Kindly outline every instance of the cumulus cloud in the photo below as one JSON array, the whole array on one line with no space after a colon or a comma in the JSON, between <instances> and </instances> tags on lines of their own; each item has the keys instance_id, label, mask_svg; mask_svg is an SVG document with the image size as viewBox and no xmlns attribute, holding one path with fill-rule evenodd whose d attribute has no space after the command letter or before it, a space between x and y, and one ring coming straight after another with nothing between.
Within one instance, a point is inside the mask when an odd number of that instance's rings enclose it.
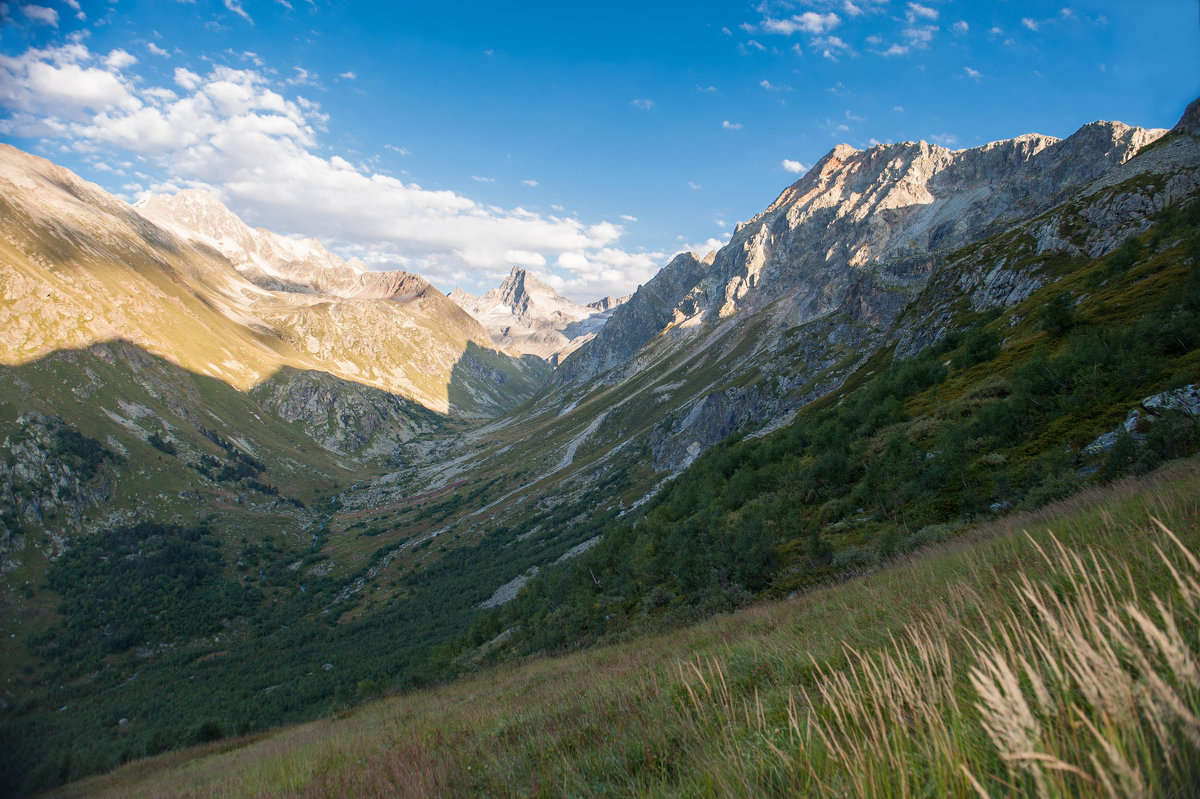
<instances>
[{"instance_id":1,"label":"cumulus cloud","mask_svg":"<svg viewBox=\"0 0 1200 799\"><path fill-rule=\"evenodd\" d=\"M953 24L952 28L954 32L960 34L964 34L968 32L969 28L969 24L965 20L961 20Z\"/></svg>"},{"instance_id":2,"label":"cumulus cloud","mask_svg":"<svg viewBox=\"0 0 1200 799\"><path fill-rule=\"evenodd\" d=\"M104 62L107 67L112 71L118 72L137 63L137 58L122 49L115 49L109 53Z\"/></svg>"},{"instance_id":3,"label":"cumulus cloud","mask_svg":"<svg viewBox=\"0 0 1200 799\"><path fill-rule=\"evenodd\" d=\"M785 171L796 174L800 174L807 171L807 167L799 161L787 159L784 159L781 163L781 165Z\"/></svg>"},{"instance_id":4,"label":"cumulus cloud","mask_svg":"<svg viewBox=\"0 0 1200 799\"><path fill-rule=\"evenodd\" d=\"M972 68L967 65L964 69L967 75L973 79L978 80L981 78L981 74L979 71Z\"/></svg>"},{"instance_id":5,"label":"cumulus cloud","mask_svg":"<svg viewBox=\"0 0 1200 799\"><path fill-rule=\"evenodd\" d=\"M630 101L632 105L643 110L649 110L653 108L654 104L654 100L643 98L638 98Z\"/></svg>"},{"instance_id":6,"label":"cumulus cloud","mask_svg":"<svg viewBox=\"0 0 1200 799\"><path fill-rule=\"evenodd\" d=\"M537 187L540 183L535 179L525 179L520 182L529 187Z\"/></svg>"},{"instance_id":7,"label":"cumulus cloud","mask_svg":"<svg viewBox=\"0 0 1200 799\"><path fill-rule=\"evenodd\" d=\"M618 224L481 204L457 191L430 189L373 171L328 152L318 137L328 118L318 104L297 96L284 96L282 81L263 71L212 65L203 75L182 67L173 70L174 88L153 85L120 72L126 57L92 53L79 42L55 48L32 49L19 56L0 55L0 135L53 139L109 163L136 162L139 182L126 183L125 192L160 191L200 185L214 191L250 224L289 234L314 235L345 256L356 255L372 266L410 269L437 283L456 283L452 276L507 268L517 255L526 264L550 265L578 255L575 266L558 279L576 296L629 292L636 283L645 281L662 262L663 253L626 253L617 246L625 230Z\"/></svg>"},{"instance_id":8,"label":"cumulus cloud","mask_svg":"<svg viewBox=\"0 0 1200 799\"><path fill-rule=\"evenodd\" d=\"M728 130L738 130L742 129L743 125L739 123L732 122L728 120L724 120L722 123L722 128Z\"/></svg>"},{"instance_id":9,"label":"cumulus cloud","mask_svg":"<svg viewBox=\"0 0 1200 799\"><path fill-rule=\"evenodd\" d=\"M1028 29L1035 32L1039 30L1040 24L1035 20L1028 17L1021 18L1021 24Z\"/></svg>"},{"instance_id":10,"label":"cumulus cloud","mask_svg":"<svg viewBox=\"0 0 1200 799\"><path fill-rule=\"evenodd\" d=\"M169 52L165 49L152 42L148 42L147 48L151 54L163 57L169 57Z\"/></svg>"},{"instance_id":11,"label":"cumulus cloud","mask_svg":"<svg viewBox=\"0 0 1200 799\"><path fill-rule=\"evenodd\" d=\"M53 8L31 4L27 4L20 7L23 14L32 22L36 24L58 27L58 12Z\"/></svg>"}]
</instances>

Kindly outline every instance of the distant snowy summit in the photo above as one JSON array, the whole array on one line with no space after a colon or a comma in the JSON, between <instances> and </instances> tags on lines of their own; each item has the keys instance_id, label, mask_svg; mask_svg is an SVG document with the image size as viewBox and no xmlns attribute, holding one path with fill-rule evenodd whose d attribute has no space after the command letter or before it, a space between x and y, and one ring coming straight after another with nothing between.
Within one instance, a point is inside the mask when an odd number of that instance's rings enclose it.
<instances>
[{"instance_id":1,"label":"distant snowy summit","mask_svg":"<svg viewBox=\"0 0 1200 799\"><path fill-rule=\"evenodd\" d=\"M500 286L478 297L457 287L447 296L481 323L498 346L511 352L536 355L554 364L592 339L608 320L614 310L629 298L607 297L587 305L579 305L564 297L521 267L515 266Z\"/></svg>"}]
</instances>

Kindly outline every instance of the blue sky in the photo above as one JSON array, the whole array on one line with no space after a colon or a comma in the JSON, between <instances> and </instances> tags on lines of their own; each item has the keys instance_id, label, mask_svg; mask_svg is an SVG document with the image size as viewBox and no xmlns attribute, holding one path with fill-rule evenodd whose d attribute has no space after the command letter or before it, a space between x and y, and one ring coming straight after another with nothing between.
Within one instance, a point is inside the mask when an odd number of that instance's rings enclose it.
<instances>
[{"instance_id":1,"label":"blue sky","mask_svg":"<svg viewBox=\"0 0 1200 799\"><path fill-rule=\"evenodd\" d=\"M448 290L456 285L478 292L498 283L514 263L525 266L579 302L634 290L680 249L712 249L840 141L863 149L877 143L921 139L960 149L1033 131L1063 137L1095 118L1169 128L1200 91L1200 6L1193 0L1094 2L803 0L793 2L417 3L326 0L8 0L0 5L0 139L65 165L126 199L195 185L210 188L250 224L289 234L316 236L345 257L358 257L373 268L407 268Z\"/></svg>"}]
</instances>

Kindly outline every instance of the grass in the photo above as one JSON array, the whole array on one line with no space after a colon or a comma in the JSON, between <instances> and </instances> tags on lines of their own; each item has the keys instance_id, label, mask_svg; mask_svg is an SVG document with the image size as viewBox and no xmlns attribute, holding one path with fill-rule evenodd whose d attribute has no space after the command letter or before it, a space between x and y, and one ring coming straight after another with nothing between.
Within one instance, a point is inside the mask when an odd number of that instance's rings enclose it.
<instances>
[{"instance_id":1,"label":"grass","mask_svg":"<svg viewBox=\"0 0 1200 799\"><path fill-rule=\"evenodd\" d=\"M866 576L680 629L591 650L496 667L435 690L391 698L320 722L142 761L58 791L57 796L629 796L1074 796L1192 795L1200 786L1200 564L1200 463L1175 462L1151 476L1088 491L1032 514L1015 515Z\"/></svg>"}]
</instances>

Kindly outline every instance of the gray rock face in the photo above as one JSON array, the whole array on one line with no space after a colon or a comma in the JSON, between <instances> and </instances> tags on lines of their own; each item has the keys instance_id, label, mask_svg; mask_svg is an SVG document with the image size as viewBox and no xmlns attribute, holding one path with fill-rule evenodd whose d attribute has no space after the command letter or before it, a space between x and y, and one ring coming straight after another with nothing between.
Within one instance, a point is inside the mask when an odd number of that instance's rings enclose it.
<instances>
[{"instance_id":1,"label":"gray rock face","mask_svg":"<svg viewBox=\"0 0 1200 799\"><path fill-rule=\"evenodd\" d=\"M677 470L728 433L754 422L783 418L790 410L834 388L877 350L894 343L897 356L911 355L945 335L953 316L936 308L964 298L977 310L1014 305L1026 299L1048 279L1033 257L1051 252L1096 256L1117 247L1129 233L1144 230L1150 214L1197 190L1200 141L1184 131L1135 160L1134 156L1167 133L1096 121L1063 140L1032 134L956 152L922 142L875 146L863 151L839 144L760 215L739 226L730 243L703 265L692 256L679 256L617 311L603 332L565 361L554 382L615 384L656 363L699 363L719 352L740 353L711 366L707 393L680 406L651 436L656 468ZM1002 249L973 251L967 245L1019 227Z\"/></svg>"},{"instance_id":2,"label":"gray rock face","mask_svg":"<svg viewBox=\"0 0 1200 799\"><path fill-rule=\"evenodd\" d=\"M691 252L679 254L646 284L640 287L628 301L615 309L607 323L594 339L563 362L555 376L556 382L584 379L609 370L624 363L644 344L680 318L693 315L701 309L696 303L703 303L703 296L696 293L697 286L709 270L712 261L699 259Z\"/></svg>"},{"instance_id":3,"label":"gray rock face","mask_svg":"<svg viewBox=\"0 0 1200 799\"><path fill-rule=\"evenodd\" d=\"M16 432L5 437L0 446L0 509L5 509L0 515L0 572L17 563L9 555L26 547L22 525L44 527L50 547L47 555L54 558L65 549L69 534L82 532L85 513L107 501L113 489L109 468L101 463L98 468L82 468L62 446L61 436L66 426L61 418L35 413L25 413L18 416Z\"/></svg>"},{"instance_id":4,"label":"gray rock face","mask_svg":"<svg viewBox=\"0 0 1200 799\"><path fill-rule=\"evenodd\" d=\"M437 417L414 403L396 395L367 386L335 379L324 373L313 371L289 371L276 376L251 393L258 405L288 421L303 423L306 433L328 450L342 454L368 458L390 455L397 445L439 426Z\"/></svg>"},{"instance_id":5,"label":"gray rock face","mask_svg":"<svg viewBox=\"0 0 1200 799\"><path fill-rule=\"evenodd\" d=\"M737 314L758 312L770 305L780 327L787 329L842 310L874 326L887 326L908 297L920 289L946 253L1047 210L1165 133L1100 121L1085 126L1065 140L1034 134L956 152L923 142L881 145L862 151L839 144L760 215L739 226L731 241L701 270L694 256L680 256L634 295L603 333L564 364L564 379L588 378L617 366L668 325L714 327ZM998 301L1009 302L1027 295L1028 286L1013 285L998 271L986 288Z\"/></svg>"}]
</instances>

